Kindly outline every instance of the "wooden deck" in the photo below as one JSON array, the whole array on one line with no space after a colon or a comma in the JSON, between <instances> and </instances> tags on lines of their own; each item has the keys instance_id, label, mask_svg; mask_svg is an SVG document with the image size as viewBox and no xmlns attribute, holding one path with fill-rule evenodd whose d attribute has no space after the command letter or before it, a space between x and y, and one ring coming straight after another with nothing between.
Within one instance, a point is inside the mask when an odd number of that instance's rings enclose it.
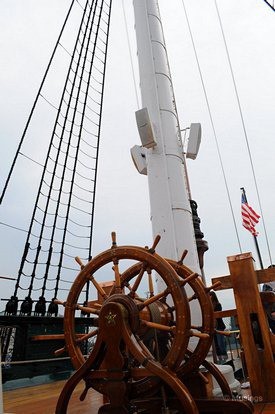
<instances>
[{"instance_id":1,"label":"wooden deck","mask_svg":"<svg viewBox=\"0 0 275 414\"><path fill-rule=\"evenodd\" d=\"M57 401L60 393L64 385L65 381L59 381L31 387L20 388L9 391L4 391L3 395L4 413L7 414L54 414ZM78 400L84 388L84 383L81 383L76 389L70 402L68 414L95 414L98 412L98 408L102 405L102 396L94 391L90 389L83 403Z\"/></svg>"},{"instance_id":2,"label":"wooden deck","mask_svg":"<svg viewBox=\"0 0 275 414\"><path fill-rule=\"evenodd\" d=\"M65 382L63 381L59 381L31 387L21 388L9 391L5 391L3 395L4 407L4 414L54 414L57 400ZM69 405L68 414L97 414L99 408L102 404L102 396L94 391L90 390L84 402L79 402L79 397L84 388L84 384L79 384L73 395ZM260 403L255 405L255 414L275 414L275 403ZM247 396L250 390L246 390Z\"/></svg>"}]
</instances>

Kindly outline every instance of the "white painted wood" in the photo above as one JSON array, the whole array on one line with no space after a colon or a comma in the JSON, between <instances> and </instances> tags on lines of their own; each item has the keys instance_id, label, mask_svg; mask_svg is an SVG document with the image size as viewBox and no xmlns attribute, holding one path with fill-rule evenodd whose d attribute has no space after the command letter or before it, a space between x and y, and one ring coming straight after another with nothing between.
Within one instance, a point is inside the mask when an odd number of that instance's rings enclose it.
<instances>
[{"instance_id":1,"label":"white painted wood","mask_svg":"<svg viewBox=\"0 0 275 414\"><path fill-rule=\"evenodd\" d=\"M158 252L163 256L178 260L184 249L188 249L189 253L184 263L195 271L200 272L196 245L184 167L184 159L173 90L164 40L158 8L157 0L134 0L134 5L136 24L136 29L142 101L142 106L147 107L155 132L157 146L147 151L147 166L151 208L151 217L154 236L160 234L162 238L158 246Z\"/></svg>"},{"instance_id":2,"label":"white painted wood","mask_svg":"<svg viewBox=\"0 0 275 414\"><path fill-rule=\"evenodd\" d=\"M194 271L200 273L199 263L187 186L187 180L185 173L183 151L173 89L157 0L133 0L134 8L141 90L142 106L147 108L153 127L157 144L154 148L146 150L147 166L147 172L149 188L153 236L160 235L161 240L157 247L157 252L162 256L176 260L180 258L185 248L189 251L184 263ZM191 308L192 318L192 323L199 324L201 319L198 304L194 303ZM159 282L158 289L162 290Z\"/></svg>"}]
</instances>

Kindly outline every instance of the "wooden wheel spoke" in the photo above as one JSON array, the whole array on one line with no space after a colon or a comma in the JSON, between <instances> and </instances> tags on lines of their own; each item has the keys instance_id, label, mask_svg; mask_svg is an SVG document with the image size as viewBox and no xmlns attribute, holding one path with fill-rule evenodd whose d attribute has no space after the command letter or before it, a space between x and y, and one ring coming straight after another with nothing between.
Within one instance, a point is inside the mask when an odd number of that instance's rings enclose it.
<instances>
[{"instance_id":1,"label":"wooden wheel spoke","mask_svg":"<svg viewBox=\"0 0 275 414\"><path fill-rule=\"evenodd\" d=\"M103 306L99 303L95 302L94 301L92 305L94 309L99 309L99 311L102 307Z\"/></svg>"},{"instance_id":2,"label":"wooden wheel spoke","mask_svg":"<svg viewBox=\"0 0 275 414\"><path fill-rule=\"evenodd\" d=\"M205 287L205 292L208 293L212 290L215 290L221 287L222 283L219 281L216 282L210 286L209 287Z\"/></svg>"},{"instance_id":3,"label":"wooden wheel spoke","mask_svg":"<svg viewBox=\"0 0 275 414\"><path fill-rule=\"evenodd\" d=\"M199 298L196 296L198 295L194 294L190 297L188 297L188 302L190 302Z\"/></svg>"},{"instance_id":4,"label":"wooden wheel spoke","mask_svg":"<svg viewBox=\"0 0 275 414\"><path fill-rule=\"evenodd\" d=\"M148 249L148 248L146 245L146 250L147 248L149 252L153 254L155 253L155 250L161 238L161 236L159 235L157 235L154 240L152 247Z\"/></svg>"},{"instance_id":5,"label":"wooden wheel spoke","mask_svg":"<svg viewBox=\"0 0 275 414\"><path fill-rule=\"evenodd\" d=\"M115 280L114 287L110 293L110 296L115 290L115 293L120 293L122 292L121 285L121 275L119 271L119 260L115 257L113 257L113 264L114 266L112 268L114 272L115 276ZM117 247L116 237L116 233L114 232L111 233L112 245L111 249L116 249Z\"/></svg>"},{"instance_id":6,"label":"wooden wheel spoke","mask_svg":"<svg viewBox=\"0 0 275 414\"><path fill-rule=\"evenodd\" d=\"M136 292L138 289L147 266L144 262L137 277L131 289L130 290L130 292L129 296L133 298L136 297ZM131 287L127 287L129 288Z\"/></svg>"},{"instance_id":7,"label":"wooden wheel spoke","mask_svg":"<svg viewBox=\"0 0 275 414\"><path fill-rule=\"evenodd\" d=\"M167 296L170 292L170 291L168 288L158 294L151 297L146 300L142 303L138 305L138 306L140 310L149 305Z\"/></svg>"},{"instance_id":8,"label":"wooden wheel spoke","mask_svg":"<svg viewBox=\"0 0 275 414\"><path fill-rule=\"evenodd\" d=\"M195 279L199 276L198 273L192 273L192 274L185 278L180 280L180 282L179 282L181 286L183 286L190 282L191 281Z\"/></svg>"},{"instance_id":9,"label":"wooden wheel spoke","mask_svg":"<svg viewBox=\"0 0 275 414\"><path fill-rule=\"evenodd\" d=\"M76 339L76 343L78 344L93 337L97 335L98 331L98 329L96 329L88 333L83 335L79 338Z\"/></svg>"},{"instance_id":10,"label":"wooden wheel spoke","mask_svg":"<svg viewBox=\"0 0 275 414\"><path fill-rule=\"evenodd\" d=\"M77 309L78 309L85 313L89 314L93 314L98 315L100 311L101 310L95 307L93 309L92 307L84 306L78 304L77 306L76 304Z\"/></svg>"},{"instance_id":11,"label":"wooden wheel spoke","mask_svg":"<svg viewBox=\"0 0 275 414\"><path fill-rule=\"evenodd\" d=\"M54 303L58 305L62 305L64 308L66 305L66 301L62 301L56 298L55 300L54 298Z\"/></svg>"},{"instance_id":12,"label":"wooden wheel spoke","mask_svg":"<svg viewBox=\"0 0 275 414\"><path fill-rule=\"evenodd\" d=\"M170 332L174 333L176 330L176 326L170 326L157 323L153 322L150 322L145 320L141 320L142 323L148 327L151 328L157 329L163 331Z\"/></svg>"},{"instance_id":13,"label":"wooden wheel spoke","mask_svg":"<svg viewBox=\"0 0 275 414\"><path fill-rule=\"evenodd\" d=\"M115 286L114 284L115 293L121 293L121 275L119 269L119 261L116 259L114 259L113 262L114 266L112 268L114 272L115 278Z\"/></svg>"},{"instance_id":14,"label":"wooden wheel spoke","mask_svg":"<svg viewBox=\"0 0 275 414\"><path fill-rule=\"evenodd\" d=\"M147 268L148 278L149 295L149 299L150 298L154 296L154 289L153 285L152 272L151 268Z\"/></svg>"},{"instance_id":15,"label":"wooden wheel spoke","mask_svg":"<svg viewBox=\"0 0 275 414\"><path fill-rule=\"evenodd\" d=\"M200 331L195 332L195 331L191 329L189 332L189 336L191 337L191 336L200 338L201 339L207 339L209 338L209 334L208 333L198 332Z\"/></svg>"},{"instance_id":16,"label":"wooden wheel spoke","mask_svg":"<svg viewBox=\"0 0 275 414\"><path fill-rule=\"evenodd\" d=\"M65 353L66 349L66 346L63 347L54 351L54 355L57 357L58 357Z\"/></svg>"},{"instance_id":17,"label":"wooden wheel spoke","mask_svg":"<svg viewBox=\"0 0 275 414\"><path fill-rule=\"evenodd\" d=\"M95 336L98 332L98 328L92 331L87 334L76 334L75 341L73 341L77 344L84 342L84 341L89 339ZM66 352L66 346L63 347L54 351L55 356L59 356Z\"/></svg>"},{"instance_id":18,"label":"wooden wheel spoke","mask_svg":"<svg viewBox=\"0 0 275 414\"><path fill-rule=\"evenodd\" d=\"M214 333L217 334L225 336L230 337L231 333L230 331L223 331L215 329L214 328Z\"/></svg>"},{"instance_id":19,"label":"wooden wheel spoke","mask_svg":"<svg viewBox=\"0 0 275 414\"><path fill-rule=\"evenodd\" d=\"M78 257L75 257L75 260L79 265L82 270L85 266L80 258L81 257L76 256Z\"/></svg>"},{"instance_id":20,"label":"wooden wheel spoke","mask_svg":"<svg viewBox=\"0 0 275 414\"><path fill-rule=\"evenodd\" d=\"M94 277L93 274L91 274L88 276L88 280L90 280L98 292L103 298L104 300L107 299L108 296L104 290L99 284Z\"/></svg>"},{"instance_id":21,"label":"wooden wheel spoke","mask_svg":"<svg viewBox=\"0 0 275 414\"><path fill-rule=\"evenodd\" d=\"M180 265L182 265L184 260L188 253L188 250L185 249L182 254L181 258L180 259L177 263Z\"/></svg>"},{"instance_id":22,"label":"wooden wheel spoke","mask_svg":"<svg viewBox=\"0 0 275 414\"><path fill-rule=\"evenodd\" d=\"M130 282L125 282L123 286L127 288L130 292L129 296L132 297L131 293L133 290L132 286L128 283ZM134 298L138 298L140 296L136 293L135 292Z\"/></svg>"}]
</instances>

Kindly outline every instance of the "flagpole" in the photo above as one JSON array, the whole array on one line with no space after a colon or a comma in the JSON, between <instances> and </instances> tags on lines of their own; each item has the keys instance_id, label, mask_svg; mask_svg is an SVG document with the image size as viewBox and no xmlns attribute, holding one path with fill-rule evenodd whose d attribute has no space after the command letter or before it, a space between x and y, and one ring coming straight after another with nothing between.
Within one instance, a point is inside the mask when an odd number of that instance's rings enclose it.
<instances>
[{"instance_id":1,"label":"flagpole","mask_svg":"<svg viewBox=\"0 0 275 414\"><path fill-rule=\"evenodd\" d=\"M264 269L262 260L260 251L257 239L257 237L256 235L252 235L254 239L256 249L260 265L261 269ZM239 188L241 189L245 203L248 203L245 190L244 187Z\"/></svg>"}]
</instances>

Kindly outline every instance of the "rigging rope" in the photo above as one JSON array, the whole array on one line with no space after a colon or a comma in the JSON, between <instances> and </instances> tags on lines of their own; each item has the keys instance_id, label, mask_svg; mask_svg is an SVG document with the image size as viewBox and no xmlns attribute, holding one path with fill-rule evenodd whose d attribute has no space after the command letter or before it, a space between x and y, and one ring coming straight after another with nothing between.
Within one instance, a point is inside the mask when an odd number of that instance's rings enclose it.
<instances>
[{"instance_id":1,"label":"rigging rope","mask_svg":"<svg viewBox=\"0 0 275 414\"><path fill-rule=\"evenodd\" d=\"M34 219L36 212L36 208L38 204L43 181L47 166L47 164L51 150L54 134L53 132L51 140L48 151L40 184L37 195L33 212L29 229L29 231L26 242L26 247L30 245L30 238L32 230ZM19 271L18 275L18 279L15 288L14 296L18 295L17 294L17 290L19 286L21 275L23 269L26 256L27 252L25 247L24 255L23 254ZM79 29L77 38L75 44L75 51L78 41L78 39L84 19L85 13L89 3L88 0L86 2L85 10L83 13ZM57 166L55 163L52 175L51 184L52 186ZM39 239L39 246L44 231L43 226L41 228ZM29 286L29 294L31 294L33 283L34 275ZM60 112L62 104L63 97L65 93L64 88L63 91L59 107ZM66 83L69 77L70 73L70 68L67 74ZM57 117L55 122L54 131L56 126L59 112L58 112ZM46 204L46 211L49 204L49 198ZM43 225L46 219L46 215L44 213ZM59 149L61 145L61 139L60 144Z\"/></svg>"},{"instance_id":2,"label":"rigging rope","mask_svg":"<svg viewBox=\"0 0 275 414\"><path fill-rule=\"evenodd\" d=\"M272 265L272 259L270 249L264 217L263 211L261 203L259 191L256 176L254 165L250 148L247 131L245 123L242 109L239 96L237 87L230 56L221 19L217 3L217 0L214 1L218 18L221 31L223 39L227 57L231 75L233 83L239 111L243 130L244 135L248 153L251 166L254 183L261 214L263 227L267 246L270 262Z\"/></svg>"},{"instance_id":3,"label":"rigging rope","mask_svg":"<svg viewBox=\"0 0 275 414\"><path fill-rule=\"evenodd\" d=\"M0 205L2 202L9 183L12 174L19 154L27 131L31 120L42 89L44 85L46 79L54 57L61 38L69 17L75 0L72 0L71 4L68 11L64 22L59 35L53 51L48 64L41 83L34 102L22 135L18 148L13 161L5 183L0 198Z\"/></svg>"},{"instance_id":4,"label":"rigging rope","mask_svg":"<svg viewBox=\"0 0 275 414\"><path fill-rule=\"evenodd\" d=\"M125 5L124 0L122 0L122 6L123 10L124 22L127 40L128 48L130 59L132 75L132 77L134 85L135 94L137 106L138 109L141 108L141 103L140 105L139 98L137 84L134 68L132 52L130 42L130 40L128 28L126 14L125 9Z\"/></svg>"},{"instance_id":5,"label":"rigging rope","mask_svg":"<svg viewBox=\"0 0 275 414\"><path fill-rule=\"evenodd\" d=\"M83 73L86 61L89 42L90 42L93 25L95 17L97 3L96 1L94 9L91 6L88 17L88 22L90 21L91 15L93 16L90 25L85 24L85 31L83 34L83 40L81 44L81 52L78 57L78 62L79 64L82 57L82 53L84 49L84 62L81 72L80 76L78 76L77 69L74 75L74 80L72 84L72 87L69 104L67 107L66 120L69 113L71 98L73 94L75 84L78 79L80 85L83 78ZM59 259L58 272L56 276L56 281L55 296L57 296L59 286L60 276L63 260L64 246L68 223L68 219L69 215L71 200L76 166L78 158L78 152L80 141L80 134L78 139L73 170L72 177L69 194L69 199L67 204L65 224L64 229L62 241L61 253ZM62 182L56 208L56 215L54 221L53 230L51 240L51 248L52 246L53 240L57 227L56 225L57 221L57 213L60 207L61 203L61 196L63 184L63 179L65 176L65 165L64 165L62 177ZM73 117L72 121L70 123L72 124L70 132L72 131L76 116L77 106L77 100L80 94L81 87L76 87L77 91L77 95L76 104L74 108ZM70 146L72 135L70 133L69 140L66 153L65 160L67 166L67 160L69 156ZM47 278L45 276L42 292L44 291L47 282ZM51 260L50 254L48 258L48 264ZM83 123L84 112L83 110L82 117L82 121ZM62 132L62 137L63 139L64 130ZM59 151L61 148L60 144ZM86 84L89 85L89 82Z\"/></svg>"},{"instance_id":6,"label":"rigging rope","mask_svg":"<svg viewBox=\"0 0 275 414\"><path fill-rule=\"evenodd\" d=\"M274 0L271 1L273 2L266 0L264 0L265 3L274 11L275 11Z\"/></svg>"},{"instance_id":7,"label":"rigging rope","mask_svg":"<svg viewBox=\"0 0 275 414\"><path fill-rule=\"evenodd\" d=\"M70 55L70 60L58 107L54 106L43 94L38 94L57 112L44 164L43 169L19 270L14 295L15 297L19 289L28 291L28 297L33 292L40 291L42 296L48 291L54 291L55 298L60 290L68 290L61 287L60 282L72 283L67 278L68 271L77 272L78 269L70 266L71 260L66 262L65 258L74 258L81 250L87 256L83 260L91 260L91 255L94 209L99 147L106 66L112 0L86 0L80 21L73 51ZM26 276L29 280L28 287L24 286L21 276ZM89 287L87 283L86 292L86 299ZM87 128L87 122L93 125L92 130L89 124ZM43 280L43 285L39 284L39 280ZM51 285L55 281L55 288Z\"/></svg>"},{"instance_id":8,"label":"rigging rope","mask_svg":"<svg viewBox=\"0 0 275 414\"><path fill-rule=\"evenodd\" d=\"M11 225L3 222L0 222L0 225L8 227L22 232L28 233L29 232L25 229L20 228L16 226Z\"/></svg>"},{"instance_id":9,"label":"rigging rope","mask_svg":"<svg viewBox=\"0 0 275 414\"><path fill-rule=\"evenodd\" d=\"M196 48L187 12L185 5L184 0L182 0L182 3L187 23L190 36L195 57L203 90L209 115L211 125L214 137L220 164L225 185L227 195L230 208L236 236L240 251L242 254L242 249L241 245L235 217L234 213L230 194L227 180L224 168L217 135L212 114L203 76Z\"/></svg>"}]
</instances>

